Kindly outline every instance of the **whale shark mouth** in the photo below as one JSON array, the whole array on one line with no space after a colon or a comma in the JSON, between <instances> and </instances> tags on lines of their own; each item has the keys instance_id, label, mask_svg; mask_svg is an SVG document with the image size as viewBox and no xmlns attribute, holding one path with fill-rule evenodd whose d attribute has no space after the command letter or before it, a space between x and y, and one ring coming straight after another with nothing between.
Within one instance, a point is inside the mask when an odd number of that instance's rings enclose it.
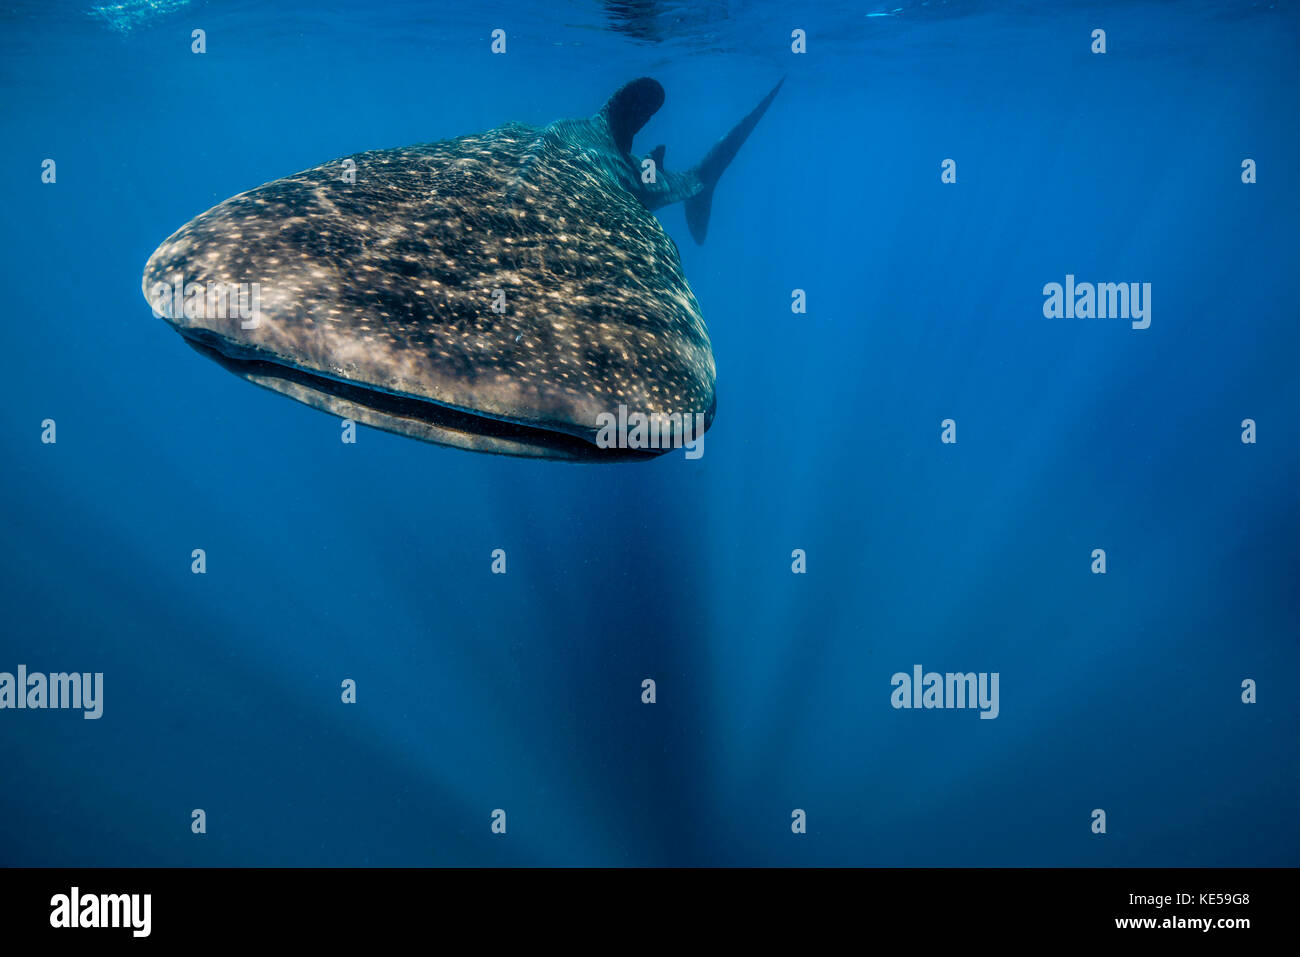
<instances>
[{"instance_id":1,"label":"whale shark mouth","mask_svg":"<svg viewBox=\"0 0 1300 957\"><path fill-rule=\"evenodd\" d=\"M328 377L269 358L266 353L240 346L203 328L178 328L186 342L198 352L241 378L319 409L387 431L472 450L524 457L552 458L577 462L639 461L656 457L668 449L601 448L593 442L568 432L488 416L426 400Z\"/></svg>"}]
</instances>

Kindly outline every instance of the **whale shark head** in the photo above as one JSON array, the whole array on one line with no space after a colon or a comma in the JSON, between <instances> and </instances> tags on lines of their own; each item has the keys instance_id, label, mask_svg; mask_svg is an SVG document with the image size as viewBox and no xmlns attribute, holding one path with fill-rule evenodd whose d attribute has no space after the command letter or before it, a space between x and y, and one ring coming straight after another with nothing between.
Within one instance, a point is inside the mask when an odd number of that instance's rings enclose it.
<instances>
[{"instance_id":1,"label":"whale shark head","mask_svg":"<svg viewBox=\"0 0 1300 957\"><path fill-rule=\"evenodd\" d=\"M199 352L250 381L330 413L408 436L471 450L580 461L613 461L652 457L691 438L711 425L716 407L714 362L709 335L674 245L650 211L656 205L709 193L725 162L643 182L630 140L664 100L660 84L644 78L624 87L593 117L537 128L516 124L436 143L356 154L285 177L233 197L193 219L158 247L145 266L142 287L151 307ZM641 418L676 424L677 436L657 436L654 444L607 441L610 416L623 423Z\"/></svg>"}]
</instances>

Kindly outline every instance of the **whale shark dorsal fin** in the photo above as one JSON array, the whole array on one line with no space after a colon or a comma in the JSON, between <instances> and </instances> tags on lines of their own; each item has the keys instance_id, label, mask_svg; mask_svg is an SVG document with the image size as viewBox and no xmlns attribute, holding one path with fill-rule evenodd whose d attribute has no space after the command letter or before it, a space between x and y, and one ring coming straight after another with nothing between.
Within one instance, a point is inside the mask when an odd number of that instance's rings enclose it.
<instances>
[{"instance_id":1,"label":"whale shark dorsal fin","mask_svg":"<svg viewBox=\"0 0 1300 957\"><path fill-rule=\"evenodd\" d=\"M666 146L661 144L657 146L650 152L649 156L653 160L656 170L664 170L664 158Z\"/></svg>"},{"instance_id":2,"label":"whale shark dorsal fin","mask_svg":"<svg viewBox=\"0 0 1300 957\"><path fill-rule=\"evenodd\" d=\"M665 96L663 88L656 80L643 76L626 84L613 94L602 108L599 115L604 118L616 145L623 152L629 154L634 136L663 104Z\"/></svg>"}]
</instances>

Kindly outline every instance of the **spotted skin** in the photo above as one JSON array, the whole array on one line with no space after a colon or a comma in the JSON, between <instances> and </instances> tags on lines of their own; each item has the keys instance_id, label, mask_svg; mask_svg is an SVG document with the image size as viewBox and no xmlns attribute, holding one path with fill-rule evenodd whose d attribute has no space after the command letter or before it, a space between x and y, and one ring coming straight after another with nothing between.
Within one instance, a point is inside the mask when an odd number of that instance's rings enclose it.
<instances>
[{"instance_id":1,"label":"spotted skin","mask_svg":"<svg viewBox=\"0 0 1300 957\"><path fill-rule=\"evenodd\" d=\"M318 408L425 441L506 454L584 460L641 457L595 446L600 413L703 413L706 429L715 411L715 366L708 331L682 269L677 249L649 209L700 191L692 173L665 176L656 185L639 186L640 161L615 144L606 109L588 120L563 120L542 129L516 124L436 143L361 153L287 176L233 197L193 219L153 253L142 277L146 300L200 351L247 379ZM227 310L185 310L158 296L157 283L190 283L258 283L260 320L250 328Z\"/></svg>"}]
</instances>

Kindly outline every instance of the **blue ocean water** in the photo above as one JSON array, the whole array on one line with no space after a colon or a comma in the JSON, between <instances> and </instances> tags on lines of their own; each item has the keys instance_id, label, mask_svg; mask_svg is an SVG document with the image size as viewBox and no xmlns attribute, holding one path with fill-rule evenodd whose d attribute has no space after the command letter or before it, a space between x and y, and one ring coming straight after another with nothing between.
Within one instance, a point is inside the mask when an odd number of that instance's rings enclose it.
<instances>
[{"instance_id":1,"label":"blue ocean water","mask_svg":"<svg viewBox=\"0 0 1300 957\"><path fill-rule=\"evenodd\" d=\"M2 483L0 670L103 672L103 713L0 709L0 865L1294 865L1298 863L1300 541L1295 222L1299 16L1293 3L491 3L80 3L9 3L0 15L0 180L4 181ZM679 205L659 211L708 322L718 367L718 411L701 459L581 467L465 453L366 429L346 446L336 419L240 381L187 347L144 302L139 279L150 252L184 222L230 195L341 155L594 112L621 83L644 74L662 82L668 100L636 140L639 153L664 142L669 168L692 164L784 74L786 86L719 185L707 243L692 243ZM1149 328L1123 321L1045 318L1044 285L1077 281L1151 283ZM997 719L972 710L894 708L892 676L923 670L999 674ZM507 551L508 574L490 574L495 548ZM490 52L492 30L506 30L507 53ZM206 552L207 574L190 573L194 548Z\"/></svg>"}]
</instances>

